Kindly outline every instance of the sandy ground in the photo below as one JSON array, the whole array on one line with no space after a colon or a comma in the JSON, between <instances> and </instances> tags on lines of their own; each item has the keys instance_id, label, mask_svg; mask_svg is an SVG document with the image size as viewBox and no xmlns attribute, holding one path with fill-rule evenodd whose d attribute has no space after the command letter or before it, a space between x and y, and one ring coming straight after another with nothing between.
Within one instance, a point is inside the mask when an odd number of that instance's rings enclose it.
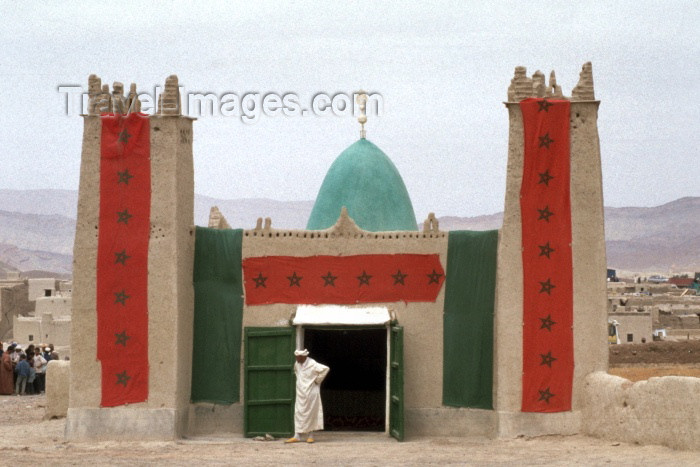
<instances>
[{"instance_id":1,"label":"sandy ground","mask_svg":"<svg viewBox=\"0 0 700 467\"><path fill-rule=\"evenodd\" d=\"M700 465L700 452L675 451L662 446L640 446L579 436L554 436L497 440L474 438L419 438L400 443L381 434L339 433L319 433L313 446L302 443L287 446L281 441L261 442L243 438L219 437L194 438L170 442L116 442L82 443L68 442L63 439L64 420L43 420L45 396L0 396L0 465L154 465L302 465L306 464L339 465L415 465L438 464L467 465L606 465Z\"/></svg>"},{"instance_id":2,"label":"sandy ground","mask_svg":"<svg viewBox=\"0 0 700 467\"><path fill-rule=\"evenodd\" d=\"M685 365L661 364L631 365L611 367L608 372L613 375L620 376L634 382L646 380L652 377L673 376L687 376L700 378L700 364Z\"/></svg>"}]
</instances>

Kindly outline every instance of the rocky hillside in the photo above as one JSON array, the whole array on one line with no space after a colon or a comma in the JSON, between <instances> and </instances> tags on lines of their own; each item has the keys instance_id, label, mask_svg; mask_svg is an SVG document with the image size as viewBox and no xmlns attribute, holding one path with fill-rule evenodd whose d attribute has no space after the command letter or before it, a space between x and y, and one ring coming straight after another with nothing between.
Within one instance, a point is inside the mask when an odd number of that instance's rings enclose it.
<instances>
[{"instance_id":1,"label":"rocky hillside","mask_svg":"<svg viewBox=\"0 0 700 467\"><path fill-rule=\"evenodd\" d=\"M685 197L663 205L654 207L639 207L605 208L605 227L608 265L612 268L641 272L700 271L700 197ZM447 230L480 230L501 228L503 213L474 217L440 217L440 228Z\"/></svg>"},{"instance_id":2,"label":"rocky hillside","mask_svg":"<svg viewBox=\"0 0 700 467\"><path fill-rule=\"evenodd\" d=\"M613 268L641 272L700 271L700 197L686 197L660 206L645 208L641 207L605 208L605 216L608 265ZM70 273L77 201L77 192L68 190L0 190L0 271L16 269L23 271L40 270ZM313 201L279 201L264 199L225 200L195 195L195 224L207 226L209 208L216 204L233 227L252 228L258 217L270 217L275 228L303 228L313 206ZM473 217L440 217L440 228L444 230L485 230L501 228L503 213Z\"/></svg>"}]
</instances>

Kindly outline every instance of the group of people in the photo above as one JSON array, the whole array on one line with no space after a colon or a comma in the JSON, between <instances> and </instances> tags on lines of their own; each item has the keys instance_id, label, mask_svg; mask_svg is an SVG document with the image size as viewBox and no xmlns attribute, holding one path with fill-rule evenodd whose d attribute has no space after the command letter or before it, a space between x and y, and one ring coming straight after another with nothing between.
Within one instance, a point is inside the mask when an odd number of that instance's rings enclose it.
<instances>
[{"instance_id":1,"label":"group of people","mask_svg":"<svg viewBox=\"0 0 700 467\"><path fill-rule=\"evenodd\" d=\"M20 345L14 342L9 344L5 351L4 346L0 341L0 395L26 395L39 394L45 391L45 375L48 362L60 358L55 351L53 344L35 346L31 344L25 349Z\"/></svg>"}]
</instances>

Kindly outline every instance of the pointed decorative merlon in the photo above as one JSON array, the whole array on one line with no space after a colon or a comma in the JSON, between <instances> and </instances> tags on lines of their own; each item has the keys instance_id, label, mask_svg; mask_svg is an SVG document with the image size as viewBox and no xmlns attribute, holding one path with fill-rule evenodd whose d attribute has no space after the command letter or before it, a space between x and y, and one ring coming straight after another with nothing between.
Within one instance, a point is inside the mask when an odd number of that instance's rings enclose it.
<instances>
[{"instance_id":1,"label":"pointed decorative merlon","mask_svg":"<svg viewBox=\"0 0 700 467\"><path fill-rule=\"evenodd\" d=\"M114 113L124 114L126 110L125 100L124 95L124 87L123 83L119 82L113 82L112 99L112 109Z\"/></svg>"},{"instance_id":2,"label":"pointed decorative merlon","mask_svg":"<svg viewBox=\"0 0 700 467\"><path fill-rule=\"evenodd\" d=\"M349 237L355 234L358 234L363 232L349 215L346 207L343 206L339 217L336 223L331 227L328 230L332 233L338 236L345 236Z\"/></svg>"},{"instance_id":3,"label":"pointed decorative merlon","mask_svg":"<svg viewBox=\"0 0 700 467\"><path fill-rule=\"evenodd\" d=\"M549 83L546 93L546 97L558 98L562 98L563 96L562 92L561 87L557 85L555 72L553 69L550 74Z\"/></svg>"},{"instance_id":4,"label":"pointed decorative merlon","mask_svg":"<svg viewBox=\"0 0 700 467\"><path fill-rule=\"evenodd\" d=\"M538 69L533 75L532 79L533 83L533 88L535 97L544 98L545 96L546 87L544 74Z\"/></svg>"},{"instance_id":5,"label":"pointed decorative merlon","mask_svg":"<svg viewBox=\"0 0 700 467\"><path fill-rule=\"evenodd\" d=\"M171 75L166 80L163 94L160 95L158 101L158 113L161 115L168 115L177 116L181 115L181 106L178 79L176 75Z\"/></svg>"},{"instance_id":6,"label":"pointed decorative merlon","mask_svg":"<svg viewBox=\"0 0 700 467\"><path fill-rule=\"evenodd\" d=\"M515 102L518 102L529 97L532 97L533 93L533 80L527 77L527 72L525 67L519 66L515 68L514 76L511 82Z\"/></svg>"},{"instance_id":7,"label":"pointed decorative merlon","mask_svg":"<svg viewBox=\"0 0 700 467\"><path fill-rule=\"evenodd\" d=\"M434 213L430 212L427 218L424 222L423 229L423 233L439 233L439 222Z\"/></svg>"},{"instance_id":8,"label":"pointed decorative merlon","mask_svg":"<svg viewBox=\"0 0 700 467\"><path fill-rule=\"evenodd\" d=\"M99 112L96 111L96 107L99 94L100 95L102 86L101 84L101 80L96 74L91 74L88 79L88 104L87 115L99 115Z\"/></svg>"},{"instance_id":9,"label":"pointed decorative merlon","mask_svg":"<svg viewBox=\"0 0 700 467\"><path fill-rule=\"evenodd\" d=\"M136 84L131 82L129 94L126 100L127 113L132 113L132 112L136 113L140 112L141 108L141 103L139 99L138 100L138 95L136 89Z\"/></svg>"},{"instance_id":10,"label":"pointed decorative merlon","mask_svg":"<svg viewBox=\"0 0 700 467\"><path fill-rule=\"evenodd\" d=\"M266 233L270 233L272 229L271 224L271 218L268 217L264 219L264 226L263 223L263 218L258 218L255 226L254 231Z\"/></svg>"},{"instance_id":11,"label":"pointed decorative merlon","mask_svg":"<svg viewBox=\"0 0 700 467\"><path fill-rule=\"evenodd\" d=\"M586 101L595 100L592 70L592 66L591 62L586 62L583 66L580 74L578 83L572 91L572 100L581 101Z\"/></svg>"},{"instance_id":12,"label":"pointed decorative merlon","mask_svg":"<svg viewBox=\"0 0 700 467\"><path fill-rule=\"evenodd\" d=\"M111 95L109 91L109 84L103 84L101 91L96 97L95 105L94 110L96 115L99 115L103 113L111 113L112 109Z\"/></svg>"},{"instance_id":13,"label":"pointed decorative merlon","mask_svg":"<svg viewBox=\"0 0 700 467\"><path fill-rule=\"evenodd\" d=\"M220 211L217 206L212 206L210 210L209 220L208 225L209 228L220 229L231 229L231 227L223 215Z\"/></svg>"}]
</instances>

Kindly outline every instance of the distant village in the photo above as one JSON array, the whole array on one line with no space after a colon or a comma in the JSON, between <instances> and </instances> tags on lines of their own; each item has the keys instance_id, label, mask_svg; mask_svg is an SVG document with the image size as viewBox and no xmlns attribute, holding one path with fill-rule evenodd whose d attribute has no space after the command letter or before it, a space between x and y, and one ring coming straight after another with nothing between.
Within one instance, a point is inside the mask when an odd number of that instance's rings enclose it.
<instances>
[{"instance_id":1,"label":"distant village","mask_svg":"<svg viewBox=\"0 0 700 467\"><path fill-rule=\"evenodd\" d=\"M23 278L20 272L8 272L5 278L0 280L0 341L4 343L14 342L25 348L30 345L43 347L52 344L61 359L70 359L70 349L72 293L72 281L53 278Z\"/></svg>"},{"instance_id":2,"label":"distant village","mask_svg":"<svg viewBox=\"0 0 700 467\"><path fill-rule=\"evenodd\" d=\"M617 277L617 270L608 269L608 318L609 340L610 344L644 343L656 340L679 340L700 339L700 272L681 274L669 277L656 274L647 276L636 274L628 278Z\"/></svg>"}]
</instances>

